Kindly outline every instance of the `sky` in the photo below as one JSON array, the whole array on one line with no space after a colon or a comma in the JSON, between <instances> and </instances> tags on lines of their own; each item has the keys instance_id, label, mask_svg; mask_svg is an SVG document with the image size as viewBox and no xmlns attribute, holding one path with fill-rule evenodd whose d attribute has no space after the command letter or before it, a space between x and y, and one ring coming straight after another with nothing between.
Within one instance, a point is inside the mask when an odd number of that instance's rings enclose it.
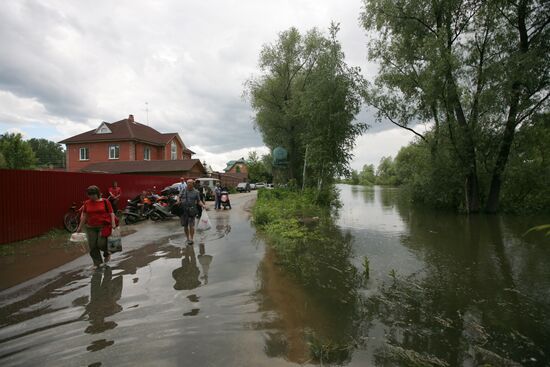
<instances>
[{"instance_id":1,"label":"sky","mask_svg":"<svg viewBox=\"0 0 550 367\"><path fill-rule=\"evenodd\" d=\"M349 65L361 67L364 76L373 80L377 66L367 60L367 37L358 20L362 5L361 0L217 0L198 1L178 0L121 0L113 1L49 0L33 1L13 0L2 2L0 15L0 132L20 132L27 138L45 138L56 141L96 128L102 121L115 122L133 114L137 121L148 124L161 132L178 132L187 146L216 170L221 170L227 161L244 157L251 151L268 152L253 124L254 114L243 94L244 82L259 74L258 59L262 45L274 42L279 33L293 26L304 32L315 27L325 32L332 21L340 24L339 37ZM414 138L411 133L373 120L373 111L366 108L356 118L372 126L369 131L358 139L351 168L359 169L365 164L377 164L382 156L392 155Z\"/></svg>"}]
</instances>

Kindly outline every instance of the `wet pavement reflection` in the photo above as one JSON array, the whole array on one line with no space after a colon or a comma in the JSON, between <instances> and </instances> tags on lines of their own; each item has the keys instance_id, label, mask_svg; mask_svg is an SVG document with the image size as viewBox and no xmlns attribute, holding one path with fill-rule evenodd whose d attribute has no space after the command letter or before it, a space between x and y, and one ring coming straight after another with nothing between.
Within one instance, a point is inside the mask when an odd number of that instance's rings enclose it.
<instances>
[{"instance_id":1,"label":"wet pavement reflection","mask_svg":"<svg viewBox=\"0 0 550 367\"><path fill-rule=\"evenodd\" d=\"M250 207L255 197L254 193L233 196L231 211L209 212L214 228L204 233L197 233L194 246L185 246L185 237L177 222L151 223L124 239L124 252L113 257L109 267L95 272L90 269L88 259L84 257L34 280L0 292L0 366L136 366L195 366L224 364L229 366L258 365L277 365L263 351L262 332L247 327L251 322L261 320L262 316L255 305L257 267L264 255L264 245L256 239L245 208Z\"/></svg>"}]
</instances>

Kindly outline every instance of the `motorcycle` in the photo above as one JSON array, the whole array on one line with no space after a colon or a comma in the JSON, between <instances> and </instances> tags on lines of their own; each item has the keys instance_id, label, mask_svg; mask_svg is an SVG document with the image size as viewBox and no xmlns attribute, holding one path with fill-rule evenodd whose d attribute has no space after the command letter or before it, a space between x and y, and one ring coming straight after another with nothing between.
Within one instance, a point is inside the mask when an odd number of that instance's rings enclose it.
<instances>
[{"instance_id":1,"label":"motorcycle","mask_svg":"<svg viewBox=\"0 0 550 367\"><path fill-rule=\"evenodd\" d=\"M152 205L152 207L148 213L148 217L153 221L157 221L164 220L176 217L171 211L173 206L177 201L176 196L171 195L173 196L161 197Z\"/></svg>"},{"instance_id":2,"label":"motorcycle","mask_svg":"<svg viewBox=\"0 0 550 367\"><path fill-rule=\"evenodd\" d=\"M220 200L221 204L223 207L223 209L227 209L227 208L231 209L231 206L229 196L229 192L225 189L223 189L220 194Z\"/></svg>"},{"instance_id":3,"label":"motorcycle","mask_svg":"<svg viewBox=\"0 0 550 367\"><path fill-rule=\"evenodd\" d=\"M126 225L131 224L139 222L144 220L148 218L148 213L150 210L150 205L151 200L147 198L142 199L142 195L138 195L133 199L128 199L126 207L123 213L124 221ZM143 209L140 208L143 204Z\"/></svg>"}]
</instances>

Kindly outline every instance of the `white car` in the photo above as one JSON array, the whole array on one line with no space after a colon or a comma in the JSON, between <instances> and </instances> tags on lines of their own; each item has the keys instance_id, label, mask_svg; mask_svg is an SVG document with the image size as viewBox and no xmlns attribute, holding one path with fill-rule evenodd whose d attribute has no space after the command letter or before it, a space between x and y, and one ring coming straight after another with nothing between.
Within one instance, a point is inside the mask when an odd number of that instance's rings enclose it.
<instances>
[{"instance_id":1,"label":"white car","mask_svg":"<svg viewBox=\"0 0 550 367\"><path fill-rule=\"evenodd\" d=\"M264 183L256 183L255 185L256 189L265 188L266 186L266 184Z\"/></svg>"}]
</instances>

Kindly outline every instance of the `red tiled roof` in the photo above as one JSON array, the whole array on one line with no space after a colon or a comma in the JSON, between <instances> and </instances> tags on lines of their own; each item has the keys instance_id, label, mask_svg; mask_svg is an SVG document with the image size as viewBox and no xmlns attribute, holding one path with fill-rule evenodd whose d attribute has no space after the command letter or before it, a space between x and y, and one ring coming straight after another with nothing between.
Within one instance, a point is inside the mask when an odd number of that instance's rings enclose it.
<instances>
[{"instance_id":1,"label":"red tiled roof","mask_svg":"<svg viewBox=\"0 0 550 367\"><path fill-rule=\"evenodd\" d=\"M113 123L103 122L111 131L111 133L105 133L97 134L95 129L86 132L61 141L59 143L65 144L89 142L112 141L131 140L135 140L157 145L163 146L173 138L179 134L175 133L161 133L150 127L137 122L133 122L127 118Z\"/></svg>"},{"instance_id":2,"label":"red tiled roof","mask_svg":"<svg viewBox=\"0 0 550 367\"><path fill-rule=\"evenodd\" d=\"M121 173L157 172L184 172L189 171L198 164L204 174L206 171L202 165L201 161L197 159L187 159L185 160L163 160L141 161L114 161L93 163L88 165L81 170L84 172Z\"/></svg>"}]
</instances>

